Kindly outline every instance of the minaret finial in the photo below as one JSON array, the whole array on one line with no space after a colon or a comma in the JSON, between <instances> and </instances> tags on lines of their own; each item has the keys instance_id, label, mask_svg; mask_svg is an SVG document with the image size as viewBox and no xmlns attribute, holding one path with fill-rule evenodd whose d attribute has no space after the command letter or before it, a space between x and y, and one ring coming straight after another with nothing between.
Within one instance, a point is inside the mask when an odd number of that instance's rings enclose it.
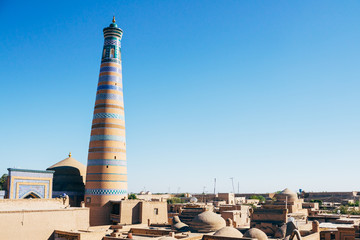
<instances>
[{"instance_id":1,"label":"minaret finial","mask_svg":"<svg viewBox=\"0 0 360 240\"><path fill-rule=\"evenodd\" d=\"M68 155L70 158L72 155L70 151Z\"/></svg>"},{"instance_id":2,"label":"minaret finial","mask_svg":"<svg viewBox=\"0 0 360 240\"><path fill-rule=\"evenodd\" d=\"M116 21L115 20L115 16L113 16L113 18L112 22L115 23Z\"/></svg>"}]
</instances>

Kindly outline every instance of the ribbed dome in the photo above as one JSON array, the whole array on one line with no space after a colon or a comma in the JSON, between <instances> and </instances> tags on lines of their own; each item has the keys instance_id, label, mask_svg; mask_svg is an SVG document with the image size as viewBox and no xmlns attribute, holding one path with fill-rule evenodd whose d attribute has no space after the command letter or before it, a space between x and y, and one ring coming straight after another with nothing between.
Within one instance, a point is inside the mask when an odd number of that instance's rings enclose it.
<instances>
[{"instance_id":1,"label":"ribbed dome","mask_svg":"<svg viewBox=\"0 0 360 240\"><path fill-rule=\"evenodd\" d=\"M236 229L232 227L224 227L218 230L213 234L216 236L227 237L238 238L242 238L243 236L243 234L239 231Z\"/></svg>"},{"instance_id":2,"label":"ribbed dome","mask_svg":"<svg viewBox=\"0 0 360 240\"><path fill-rule=\"evenodd\" d=\"M287 197L287 201L288 201L292 202L297 200L298 198L297 194L289 189L287 188L285 189L279 193L275 195L275 198L279 201L286 201L286 197Z\"/></svg>"},{"instance_id":3,"label":"ribbed dome","mask_svg":"<svg viewBox=\"0 0 360 240\"><path fill-rule=\"evenodd\" d=\"M226 226L226 223L224 219L219 215L213 212L207 211L204 212L196 216L189 224L192 229L198 232L206 233L216 231Z\"/></svg>"},{"instance_id":4,"label":"ribbed dome","mask_svg":"<svg viewBox=\"0 0 360 240\"><path fill-rule=\"evenodd\" d=\"M249 229L246 233L242 236L249 238L257 238L259 240L268 240L268 238L266 234L262 231L260 229L254 228Z\"/></svg>"}]
</instances>

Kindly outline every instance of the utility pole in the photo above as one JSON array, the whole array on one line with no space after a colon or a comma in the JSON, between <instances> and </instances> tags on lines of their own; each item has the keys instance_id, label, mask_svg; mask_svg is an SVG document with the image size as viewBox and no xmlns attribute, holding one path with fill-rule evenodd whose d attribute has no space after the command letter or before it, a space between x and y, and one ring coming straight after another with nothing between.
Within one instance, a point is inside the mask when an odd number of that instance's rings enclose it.
<instances>
[{"instance_id":1,"label":"utility pole","mask_svg":"<svg viewBox=\"0 0 360 240\"><path fill-rule=\"evenodd\" d=\"M206 186L204 186L203 189L203 201L205 204L205 192Z\"/></svg>"},{"instance_id":2,"label":"utility pole","mask_svg":"<svg viewBox=\"0 0 360 240\"><path fill-rule=\"evenodd\" d=\"M214 178L214 196L216 193L216 178Z\"/></svg>"},{"instance_id":3,"label":"utility pole","mask_svg":"<svg viewBox=\"0 0 360 240\"><path fill-rule=\"evenodd\" d=\"M216 178L214 178L214 196L213 201L217 200L216 199Z\"/></svg>"},{"instance_id":4,"label":"utility pole","mask_svg":"<svg viewBox=\"0 0 360 240\"><path fill-rule=\"evenodd\" d=\"M235 195L234 184L233 179L235 178L232 177L230 178L232 182L232 186L233 192Z\"/></svg>"}]
</instances>

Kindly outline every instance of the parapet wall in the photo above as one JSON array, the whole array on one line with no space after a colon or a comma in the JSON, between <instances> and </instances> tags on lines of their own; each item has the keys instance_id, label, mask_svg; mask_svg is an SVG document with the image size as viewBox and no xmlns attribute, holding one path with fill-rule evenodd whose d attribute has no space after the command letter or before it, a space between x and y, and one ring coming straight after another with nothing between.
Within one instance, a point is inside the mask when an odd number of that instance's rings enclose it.
<instances>
[{"instance_id":1,"label":"parapet wall","mask_svg":"<svg viewBox=\"0 0 360 240\"><path fill-rule=\"evenodd\" d=\"M34 210L4 211L0 212L0 219L1 239L12 240L26 239L27 240L48 240L52 235L55 230L60 230L67 231L75 229L87 229L89 226L89 208L67 208L69 209L38 210Z\"/></svg>"},{"instance_id":2,"label":"parapet wall","mask_svg":"<svg viewBox=\"0 0 360 240\"><path fill-rule=\"evenodd\" d=\"M52 199L0 199L0 212L5 211L13 211L32 210L37 210L58 209L63 209L69 205L68 199L56 198Z\"/></svg>"}]
</instances>

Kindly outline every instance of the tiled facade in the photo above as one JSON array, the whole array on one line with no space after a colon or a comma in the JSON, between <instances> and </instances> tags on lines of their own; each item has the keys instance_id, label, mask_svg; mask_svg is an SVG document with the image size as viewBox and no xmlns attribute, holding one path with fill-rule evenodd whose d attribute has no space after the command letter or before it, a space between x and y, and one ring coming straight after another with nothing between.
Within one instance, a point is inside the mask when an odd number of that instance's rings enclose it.
<instances>
[{"instance_id":1,"label":"tiled facade","mask_svg":"<svg viewBox=\"0 0 360 240\"><path fill-rule=\"evenodd\" d=\"M104 43L95 104L89 148L87 170L85 197L86 206L90 208L90 225L97 225L108 224L110 220L110 209L108 205L110 200L120 200L127 196L127 179L126 156L125 127L122 78L121 53L121 43L122 31L113 20L112 24L103 30L104 34Z\"/></svg>"},{"instance_id":2,"label":"tiled facade","mask_svg":"<svg viewBox=\"0 0 360 240\"><path fill-rule=\"evenodd\" d=\"M54 171L43 171L22 169L8 168L9 175L8 184L8 199L20 199L29 197L34 198L52 198L52 187L53 175Z\"/></svg>"}]
</instances>

